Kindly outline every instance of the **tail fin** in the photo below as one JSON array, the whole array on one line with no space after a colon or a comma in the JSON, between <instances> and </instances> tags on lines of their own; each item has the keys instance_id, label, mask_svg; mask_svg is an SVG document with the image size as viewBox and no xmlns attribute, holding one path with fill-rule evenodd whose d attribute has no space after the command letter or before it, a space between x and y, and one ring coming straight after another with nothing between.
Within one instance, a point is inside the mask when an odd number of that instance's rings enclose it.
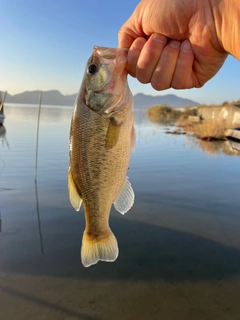
<instances>
[{"instance_id":1,"label":"tail fin","mask_svg":"<svg viewBox=\"0 0 240 320\"><path fill-rule=\"evenodd\" d=\"M105 237L100 238L102 239L89 239L85 231L83 235L81 253L81 257L82 263L84 267L88 267L92 265L97 263L99 261L112 262L116 260L118 256L118 246L117 241L114 235L109 228L109 234Z\"/></svg>"}]
</instances>

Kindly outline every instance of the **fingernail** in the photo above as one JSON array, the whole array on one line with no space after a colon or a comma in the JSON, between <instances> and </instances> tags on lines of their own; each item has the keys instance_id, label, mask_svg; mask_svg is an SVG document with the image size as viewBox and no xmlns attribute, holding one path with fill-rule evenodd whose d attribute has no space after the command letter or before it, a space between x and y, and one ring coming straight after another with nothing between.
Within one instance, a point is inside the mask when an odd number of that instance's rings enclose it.
<instances>
[{"instance_id":1,"label":"fingernail","mask_svg":"<svg viewBox=\"0 0 240 320\"><path fill-rule=\"evenodd\" d=\"M192 49L190 42L187 40L186 40L182 42L181 49L182 52L189 53L193 50Z\"/></svg>"},{"instance_id":2,"label":"fingernail","mask_svg":"<svg viewBox=\"0 0 240 320\"><path fill-rule=\"evenodd\" d=\"M176 40L172 40L169 42L169 46L171 46L173 48L179 48L181 44L181 42Z\"/></svg>"},{"instance_id":3,"label":"fingernail","mask_svg":"<svg viewBox=\"0 0 240 320\"><path fill-rule=\"evenodd\" d=\"M155 33L154 32L151 36L152 39L155 39L153 40L159 42L163 43L166 43L167 41L167 37L163 35Z\"/></svg>"}]
</instances>

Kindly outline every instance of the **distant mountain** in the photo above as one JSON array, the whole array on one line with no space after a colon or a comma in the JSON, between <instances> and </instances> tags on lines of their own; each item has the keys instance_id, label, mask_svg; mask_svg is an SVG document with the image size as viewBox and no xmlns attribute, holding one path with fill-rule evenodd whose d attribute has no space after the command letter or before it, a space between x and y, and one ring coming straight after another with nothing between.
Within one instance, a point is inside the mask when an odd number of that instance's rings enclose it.
<instances>
[{"instance_id":1,"label":"distant mountain","mask_svg":"<svg viewBox=\"0 0 240 320\"><path fill-rule=\"evenodd\" d=\"M155 96L147 95L140 93L139 93L134 96L134 106L137 110L138 108L145 109L146 109L155 105L167 104L168 106L173 107L196 106L200 104L195 101L188 99L181 98L175 95L171 94L159 96Z\"/></svg>"},{"instance_id":2,"label":"distant mountain","mask_svg":"<svg viewBox=\"0 0 240 320\"><path fill-rule=\"evenodd\" d=\"M175 95L171 94L159 96L155 96L147 95L139 93L134 96L134 105L136 109L146 109L155 105L166 104L173 107L196 106L200 104L192 100L181 98ZM52 90L50 91L43 91L42 94L42 104L51 105L73 106L76 98L77 94L67 95L63 95L57 90ZM7 94L6 102L11 103L15 103L38 104L39 94L41 91L26 91L20 94L12 95Z\"/></svg>"},{"instance_id":3,"label":"distant mountain","mask_svg":"<svg viewBox=\"0 0 240 320\"><path fill-rule=\"evenodd\" d=\"M77 94L69 95L63 95L57 90L52 90L50 91L42 91L42 100L42 104L49 105L73 106L76 98ZM38 91L26 91L22 93L10 96L8 93L6 100L7 103L15 103L38 104L39 96L41 92L41 91L36 90Z\"/></svg>"}]
</instances>

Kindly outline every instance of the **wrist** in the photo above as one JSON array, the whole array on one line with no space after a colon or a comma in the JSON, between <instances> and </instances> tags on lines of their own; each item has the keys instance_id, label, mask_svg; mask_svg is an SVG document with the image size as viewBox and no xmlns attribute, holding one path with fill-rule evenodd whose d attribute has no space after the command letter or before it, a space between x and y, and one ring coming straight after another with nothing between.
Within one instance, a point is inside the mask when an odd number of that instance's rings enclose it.
<instances>
[{"instance_id":1,"label":"wrist","mask_svg":"<svg viewBox=\"0 0 240 320\"><path fill-rule=\"evenodd\" d=\"M240 52L239 48L240 36L240 0L211 0L211 2L215 24L216 32L218 39L220 45L224 51L232 55L236 58L240 60Z\"/></svg>"}]
</instances>

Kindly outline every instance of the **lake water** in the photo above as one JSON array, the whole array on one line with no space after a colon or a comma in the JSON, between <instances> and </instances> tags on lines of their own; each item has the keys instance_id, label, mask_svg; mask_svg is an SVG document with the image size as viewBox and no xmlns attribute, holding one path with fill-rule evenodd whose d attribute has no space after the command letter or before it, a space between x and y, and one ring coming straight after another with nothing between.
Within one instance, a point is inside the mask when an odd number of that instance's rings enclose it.
<instances>
[{"instance_id":1,"label":"lake water","mask_svg":"<svg viewBox=\"0 0 240 320\"><path fill-rule=\"evenodd\" d=\"M115 263L100 263L87 269L81 265L79 253L84 225L83 211L75 212L69 203L67 185L68 155L68 138L72 107L42 107L40 122L37 183L34 183L35 158L38 108L30 106L6 105L5 133L0 131L0 215L1 221L0 244L0 320L48 319L119 320L137 319L190 320L240 320L240 159L237 145L231 145L227 142L215 144L211 142L201 142L189 136L166 134L167 126L151 123L141 111L136 112L136 124L137 146L132 156L128 175L136 195L134 207L123 217L112 208L110 225L118 240L120 253Z\"/></svg>"}]
</instances>

